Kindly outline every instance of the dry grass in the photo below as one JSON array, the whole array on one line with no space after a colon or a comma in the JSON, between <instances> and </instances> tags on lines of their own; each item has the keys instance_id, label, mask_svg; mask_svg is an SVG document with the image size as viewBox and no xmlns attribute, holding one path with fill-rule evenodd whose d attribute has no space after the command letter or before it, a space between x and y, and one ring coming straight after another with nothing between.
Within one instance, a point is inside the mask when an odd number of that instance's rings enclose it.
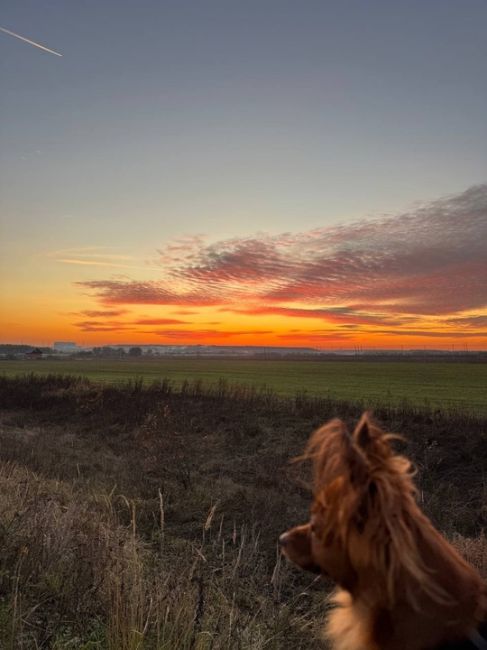
<instances>
[{"instance_id":1,"label":"dry grass","mask_svg":"<svg viewBox=\"0 0 487 650\"><path fill-rule=\"evenodd\" d=\"M133 383L123 388L103 388L67 378L28 379L0 385L0 399L10 410L0 413L0 648L7 650L21 649L198 650L235 648L245 650L318 648L326 586L284 564L276 550L278 533L305 518L310 496L289 471L288 460L301 450L310 430L336 413L354 418L357 407L301 396L284 402L273 395L222 386L207 394L198 386L189 384L175 394L167 384L146 388ZM410 450L418 465L424 508L451 537L462 553L487 577L487 541L481 530L484 526L485 422L478 420L453 421L436 414L407 413L398 409L377 414L392 429L410 434Z\"/></svg>"},{"instance_id":2,"label":"dry grass","mask_svg":"<svg viewBox=\"0 0 487 650\"><path fill-rule=\"evenodd\" d=\"M470 564L477 568L482 577L487 580L487 538L483 530L478 537L472 538L467 537L457 534L453 536L451 540L453 544Z\"/></svg>"},{"instance_id":3,"label":"dry grass","mask_svg":"<svg viewBox=\"0 0 487 650\"><path fill-rule=\"evenodd\" d=\"M60 481L48 480L15 464L3 462L0 466L1 576L0 584L1 602L0 635L5 649L29 648L107 648L111 650L217 648L282 648L292 636L296 647L312 647L301 638L318 617L319 595L316 591L314 608L298 613L294 610L295 599L286 600L281 592L288 571L277 554L273 571L268 576L261 552L258 530L235 526L229 538L224 535L222 513L216 518L217 507L212 507L201 525L201 536L197 543L175 538L151 545L144 541L137 528L136 502L114 494L89 496ZM126 509L128 523L123 524L117 512Z\"/></svg>"}]
</instances>

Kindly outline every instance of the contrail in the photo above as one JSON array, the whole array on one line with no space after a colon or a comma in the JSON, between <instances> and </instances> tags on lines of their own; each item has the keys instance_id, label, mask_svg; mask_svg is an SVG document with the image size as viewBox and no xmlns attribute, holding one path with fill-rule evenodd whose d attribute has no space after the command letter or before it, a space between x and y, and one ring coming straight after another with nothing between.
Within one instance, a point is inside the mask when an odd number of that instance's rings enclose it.
<instances>
[{"instance_id":1,"label":"contrail","mask_svg":"<svg viewBox=\"0 0 487 650\"><path fill-rule=\"evenodd\" d=\"M36 42L26 38L16 33L2 27L0 27L0 31L10 35L36 47L49 53L53 54L57 56L62 57L63 55Z\"/></svg>"}]
</instances>

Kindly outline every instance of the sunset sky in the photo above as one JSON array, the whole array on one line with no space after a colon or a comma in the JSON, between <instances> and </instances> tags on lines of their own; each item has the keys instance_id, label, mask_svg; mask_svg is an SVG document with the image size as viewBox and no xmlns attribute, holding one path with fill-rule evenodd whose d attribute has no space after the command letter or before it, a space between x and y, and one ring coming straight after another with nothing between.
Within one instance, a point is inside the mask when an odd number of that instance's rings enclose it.
<instances>
[{"instance_id":1,"label":"sunset sky","mask_svg":"<svg viewBox=\"0 0 487 650\"><path fill-rule=\"evenodd\" d=\"M0 211L0 342L49 345L60 339L87 345L118 343L310 346L327 349L362 348L449 348L487 349L487 38L486 0L292 0L2 0L0 26L32 43L0 30Z\"/></svg>"}]
</instances>

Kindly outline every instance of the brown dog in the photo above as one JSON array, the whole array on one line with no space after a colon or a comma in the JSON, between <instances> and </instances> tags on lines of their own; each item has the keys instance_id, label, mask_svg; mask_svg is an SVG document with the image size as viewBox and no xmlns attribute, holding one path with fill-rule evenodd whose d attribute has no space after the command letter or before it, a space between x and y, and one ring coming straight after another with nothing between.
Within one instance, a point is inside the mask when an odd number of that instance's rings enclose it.
<instances>
[{"instance_id":1,"label":"brown dog","mask_svg":"<svg viewBox=\"0 0 487 650\"><path fill-rule=\"evenodd\" d=\"M336 650L429 650L439 648L487 648L487 640L482 623L487 617L487 589L480 576L439 533L417 506L410 462L392 451L390 440L399 437L383 432L365 412L351 436L341 420L334 419L313 434L303 457L312 459L314 471L314 496L310 522L292 529L280 536L280 541L284 554L300 567L331 577L339 587L333 598L334 606L324 632Z\"/></svg>"}]
</instances>

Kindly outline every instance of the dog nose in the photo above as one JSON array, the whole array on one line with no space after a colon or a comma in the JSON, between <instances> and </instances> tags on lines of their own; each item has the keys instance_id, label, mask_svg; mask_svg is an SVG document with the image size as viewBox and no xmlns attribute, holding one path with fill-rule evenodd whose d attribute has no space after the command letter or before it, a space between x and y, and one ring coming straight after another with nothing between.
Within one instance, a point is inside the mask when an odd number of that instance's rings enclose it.
<instances>
[{"instance_id":1,"label":"dog nose","mask_svg":"<svg viewBox=\"0 0 487 650\"><path fill-rule=\"evenodd\" d=\"M287 544L289 540L289 533L285 532L279 536L279 540L278 540L280 545L283 546L287 545Z\"/></svg>"}]
</instances>

